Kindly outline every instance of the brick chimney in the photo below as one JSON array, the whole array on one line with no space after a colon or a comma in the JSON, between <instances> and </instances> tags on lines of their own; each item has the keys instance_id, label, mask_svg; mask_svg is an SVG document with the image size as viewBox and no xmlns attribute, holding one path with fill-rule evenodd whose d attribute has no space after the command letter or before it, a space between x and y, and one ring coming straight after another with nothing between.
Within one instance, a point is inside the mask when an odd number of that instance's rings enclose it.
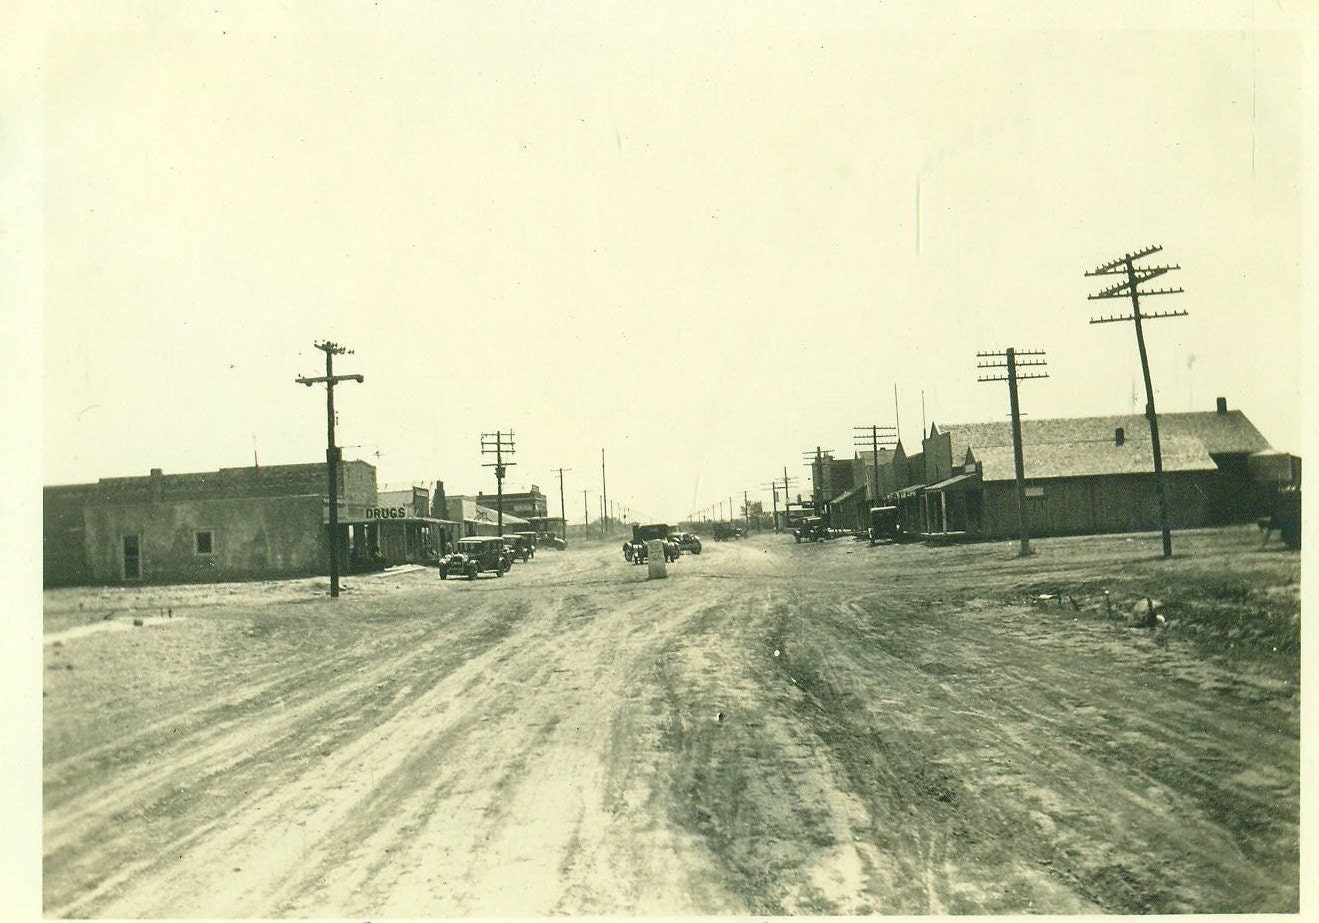
<instances>
[{"instance_id":1,"label":"brick chimney","mask_svg":"<svg viewBox=\"0 0 1319 923\"><path fill-rule=\"evenodd\" d=\"M1216 410L1218 414L1226 414L1228 409L1227 406L1227 402L1226 398L1221 396L1217 398L1216 405Z\"/></svg>"}]
</instances>

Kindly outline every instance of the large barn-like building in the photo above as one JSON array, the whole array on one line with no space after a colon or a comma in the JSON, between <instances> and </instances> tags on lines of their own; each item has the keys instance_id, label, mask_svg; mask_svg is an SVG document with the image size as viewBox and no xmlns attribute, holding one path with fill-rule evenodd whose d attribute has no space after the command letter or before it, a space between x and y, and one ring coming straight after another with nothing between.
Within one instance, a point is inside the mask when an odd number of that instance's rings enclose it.
<instances>
[{"instance_id":1,"label":"large barn-like building","mask_svg":"<svg viewBox=\"0 0 1319 923\"><path fill-rule=\"evenodd\" d=\"M1040 536L1156 530L1160 525L1149 422L1140 414L1083 418L1025 419L1021 422L1025 489L1031 534ZM1019 534L1011 423L1001 422L932 427L923 444L923 470L918 482L890 496L903 509L903 521L924 537L1006 538ZM1216 411L1160 414L1158 420L1169 517L1173 528L1193 528L1251 521L1268 512L1270 477L1255 460L1277 454L1241 411L1229 410L1221 398Z\"/></svg>"}]
</instances>

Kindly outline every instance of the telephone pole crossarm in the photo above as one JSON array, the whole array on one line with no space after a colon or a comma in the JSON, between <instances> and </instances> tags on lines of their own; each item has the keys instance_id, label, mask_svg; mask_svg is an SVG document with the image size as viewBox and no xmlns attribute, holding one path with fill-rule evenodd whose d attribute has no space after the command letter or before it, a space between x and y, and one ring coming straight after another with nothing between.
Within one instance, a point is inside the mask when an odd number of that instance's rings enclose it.
<instances>
[{"instance_id":1,"label":"telephone pole crossarm","mask_svg":"<svg viewBox=\"0 0 1319 923\"><path fill-rule=\"evenodd\" d=\"M1084 276L1093 276L1111 274L1126 271L1125 266L1135 260L1141 259L1154 253L1163 251L1161 246L1153 245L1128 254L1104 264L1091 271L1086 272Z\"/></svg>"}]
</instances>

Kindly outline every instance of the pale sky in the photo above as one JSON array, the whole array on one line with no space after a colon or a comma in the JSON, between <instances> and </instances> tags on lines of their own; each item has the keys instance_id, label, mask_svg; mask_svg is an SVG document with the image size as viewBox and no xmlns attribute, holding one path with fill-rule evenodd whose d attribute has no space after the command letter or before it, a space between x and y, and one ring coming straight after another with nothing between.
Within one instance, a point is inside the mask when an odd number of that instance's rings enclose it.
<instances>
[{"instance_id":1,"label":"pale sky","mask_svg":"<svg viewBox=\"0 0 1319 923\"><path fill-rule=\"evenodd\" d=\"M723 8L504 3L438 14L429 4L316 4L316 16L232 8L147 16L148 4L113 3L51 21L37 54L35 132L20 149L39 189L41 290L41 481L48 484L251 465L324 460L324 391L295 385L295 376L324 374L320 338L352 347L335 371L366 376L336 391L344 455L376 463L381 489L444 480L449 493L495 492L480 434L513 429L517 449L506 490L537 484L559 504L555 468L564 467L569 519L597 512L604 449L610 498L638 519L675 520L746 492L769 503L768 481L787 473L808 489L803 455L818 445L850 458L855 426L899 424L906 449L918 452L922 425L1005 419L1007 386L977 382L977 351L1046 349L1050 378L1022 384L1022 410L1037 417L1138 412L1145 401L1132 325L1087 323L1131 304L1085 299L1108 283L1083 272L1150 243L1165 247L1154 261L1181 265L1157 282L1186 292L1145 300L1143 311L1188 311L1145 326L1159 411L1212 410L1218 395L1246 413L1276 449L1302 451L1303 50L1297 3L1119 4L1086 19L1029 16L1031 4L941 4L942 16L851 4Z\"/></svg>"}]
</instances>

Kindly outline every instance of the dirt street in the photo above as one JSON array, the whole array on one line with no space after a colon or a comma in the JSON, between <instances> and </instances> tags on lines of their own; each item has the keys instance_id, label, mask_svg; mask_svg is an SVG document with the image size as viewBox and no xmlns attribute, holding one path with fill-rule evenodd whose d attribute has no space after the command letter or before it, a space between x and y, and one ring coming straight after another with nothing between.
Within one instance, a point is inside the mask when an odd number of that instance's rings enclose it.
<instances>
[{"instance_id":1,"label":"dirt street","mask_svg":"<svg viewBox=\"0 0 1319 923\"><path fill-rule=\"evenodd\" d=\"M432 568L346 578L344 596L329 601L323 580L199 587L47 591L45 598L44 911L50 917L362 917L589 915L1297 912L1299 899L1299 556L1260 545L1252 529L1179 534L1175 559L1160 561L1158 535L1036 541L1034 557L1019 560L1014 543L945 548L840 541L801 545L774 535L706 545L702 556L684 555L661 581L624 562L616 544L542 552L501 579L440 581ZM1146 596L1159 604L1148 628Z\"/></svg>"}]
</instances>

